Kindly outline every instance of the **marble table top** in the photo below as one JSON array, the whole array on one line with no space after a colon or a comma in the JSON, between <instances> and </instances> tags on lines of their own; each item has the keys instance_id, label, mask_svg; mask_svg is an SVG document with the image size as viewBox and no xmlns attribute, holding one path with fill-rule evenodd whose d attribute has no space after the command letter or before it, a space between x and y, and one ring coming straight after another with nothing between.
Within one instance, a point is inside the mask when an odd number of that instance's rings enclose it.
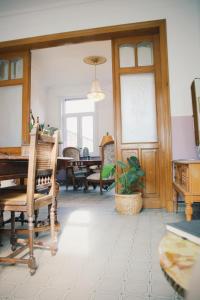
<instances>
[{"instance_id":1,"label":"marble table top","mask_svg":"<svg viewBox=\"0 0 200 300\"><path fill-rule=\"evenodd\" d=\"M190 281L192 270L195 263L200 255L200 246L192 242L170 232L167 232L165 236L162 239L159 246L159 250L160 264L162 268L171 279L179 286L185 290L188 290L188 286Z\"/></svg>"}]
</instances>

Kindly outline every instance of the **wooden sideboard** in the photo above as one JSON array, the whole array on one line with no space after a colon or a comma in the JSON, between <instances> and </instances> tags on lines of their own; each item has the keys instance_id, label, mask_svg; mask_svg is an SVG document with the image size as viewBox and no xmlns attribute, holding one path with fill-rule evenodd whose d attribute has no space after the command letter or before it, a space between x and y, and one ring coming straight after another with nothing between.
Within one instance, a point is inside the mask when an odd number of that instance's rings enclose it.
<instances>
[{"instance_id":1,"label":"wooden sideboard","mask_svg":"<svg viewBox=\"0 0 200 300\"><path fill-rule=\"evenodd\" d=\"M174 167L174 180L173 185L174 199L174 203L177 203L178 199L177 200L179 192L183 197L186 205L185 211L187 221L191 221L193 212L192 206L193 202L200 202L200 160L175 160L177 161L173 161Z\"/></svg>"}]
</instances>

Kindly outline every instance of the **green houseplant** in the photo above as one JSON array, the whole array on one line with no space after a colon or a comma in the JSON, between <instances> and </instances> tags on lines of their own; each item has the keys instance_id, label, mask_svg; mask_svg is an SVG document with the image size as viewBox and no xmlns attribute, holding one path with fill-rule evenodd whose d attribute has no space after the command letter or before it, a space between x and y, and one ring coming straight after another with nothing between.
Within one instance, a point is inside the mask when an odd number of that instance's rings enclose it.
<instances>
[{"instance_id":1,"label":"green houseplant","mask_svg":"<svg viewBox=\"0 0 200 300\"><path fill-rule=\"evenodd\" d=\"M137 157L133 156L127 159L127 163L118 160L115 164L108 164L103 167L102 174L102 178L107 178L110 176L115 176L115 182L108 189L114 188L117 183L118 187L118 193L115 194L116 210L121 213L126 214L133 214L137 213L141 210L142 206L142 199L141 190L144 186L143 181L142 183L142 178L145 174L143 170L141 169L139 161Z\"/></svg>"}]
</instances>

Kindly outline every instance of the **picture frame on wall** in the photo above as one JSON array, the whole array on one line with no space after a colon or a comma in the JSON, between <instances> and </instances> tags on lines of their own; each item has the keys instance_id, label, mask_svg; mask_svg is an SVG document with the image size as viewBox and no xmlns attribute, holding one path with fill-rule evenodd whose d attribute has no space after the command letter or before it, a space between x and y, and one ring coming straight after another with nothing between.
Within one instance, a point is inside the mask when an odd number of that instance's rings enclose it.
<instances>
[{"instance_id":1,"label":"picture frame on wall","mask_svg":"<svg viewBox=\"0 0 200 300\"><path fill-rule=\"evenodd\" d=\"M192 99L193 112L194 122L195 136L195 140L196 146L200 147L200 78L195 78L192 83L191 87Z\"/></svg>"}]
</instances>

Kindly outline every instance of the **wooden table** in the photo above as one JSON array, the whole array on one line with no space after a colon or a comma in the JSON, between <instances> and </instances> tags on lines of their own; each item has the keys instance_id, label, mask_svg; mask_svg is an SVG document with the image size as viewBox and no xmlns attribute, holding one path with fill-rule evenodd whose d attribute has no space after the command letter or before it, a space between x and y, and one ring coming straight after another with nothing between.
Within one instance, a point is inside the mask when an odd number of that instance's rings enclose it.
<instances>
[{"instance_id":1,"label":"wooden table","mask_svg":"<svg viewBox=\"0 0 200 300\"><path fill-rule=\"evenodd\" d=\"M22 156L16 156L12 155L8 156L7 155L3 156L0 155L0 181L5 180L21 178L25 178L27 177L28 167L28 157ZM78 161L74 161L72 157L58 157L57 160L57 171L61 169L66 169L67 166L77 165L78 166L84 166L101 165L101 160L99 157L95 158L87 159L82 159Z\"/></svg>"},{"instance_id":2,"label":"wooden table","mask_svg":"<svg viewBox=\"0 0 200 300\"><path fill-rule=\"evenodd\" d=\"M102 161L101 161L100 157L96 157L92 158L92 157L89 159L85 159L83 158L77 161L78 160L73 160L73 158L65 157L58 157L57 160L57 168L58 170L63 169L65 169L70 166L84 166L88 167L93 165L97 165L100 166Z\"/></svg>"},{"instance_id":3,"label":"wooden table","mask_svg":"<svg viewBox=\"0 0 200 300\"><path fill-rule=\"evenodd\" d=\"M164 272L170 280L172 284L180 294L185 294L185 291L187 291L193 267L197 260L200 254L200 246L196 244L177 235L170 232L167 233L163 238L160 243L159 248L159 254L160 264Z\"/></svg>"},{"instance_id":4,"label":"wooden table","mask_svg":"<svg viewBox=\"0 0 200 300\"><path fill-rule=\"evenodd\" d=\"M11 156L4 155L0 156L0 181L5 180L21 178L25 178L27 177L28 169L28 157L26 156L19 156L9 155ZM62 166L69 163L69 161L73 160L73 158L71 157L66 157L63 159L62 157L58 157L58 168L57 168L59 171L59 167L62 168Z\"/></svg>"},{"instance_id":5,"label":"wooden table","mask_svg":"<svg viewBox=\"0 0 200 300\"><path fill-rule=\"evenodd\" d=\"M2 180L6 180L20 178L25 178L27 177L28 167L28 157L18 156L0 156L0 181Z\"/></svg>"},{"instance_id":6,"label":"wooden table","mask_svg":"<svg viewBox=\"0 0 200 300\"><path fill-rule=\"evenodd\" d=\"M175 160L174 162L173 160L174 169L175 177L174 175L173 190L173 197L174 203L177 207L178 201L178 194L180 193L182 196L185 202L186 206L185 210L186 218L187 221L191 221L193 212L192 204L195 202L200 202L200 160Z\"/></svg>"}]
</instances>

